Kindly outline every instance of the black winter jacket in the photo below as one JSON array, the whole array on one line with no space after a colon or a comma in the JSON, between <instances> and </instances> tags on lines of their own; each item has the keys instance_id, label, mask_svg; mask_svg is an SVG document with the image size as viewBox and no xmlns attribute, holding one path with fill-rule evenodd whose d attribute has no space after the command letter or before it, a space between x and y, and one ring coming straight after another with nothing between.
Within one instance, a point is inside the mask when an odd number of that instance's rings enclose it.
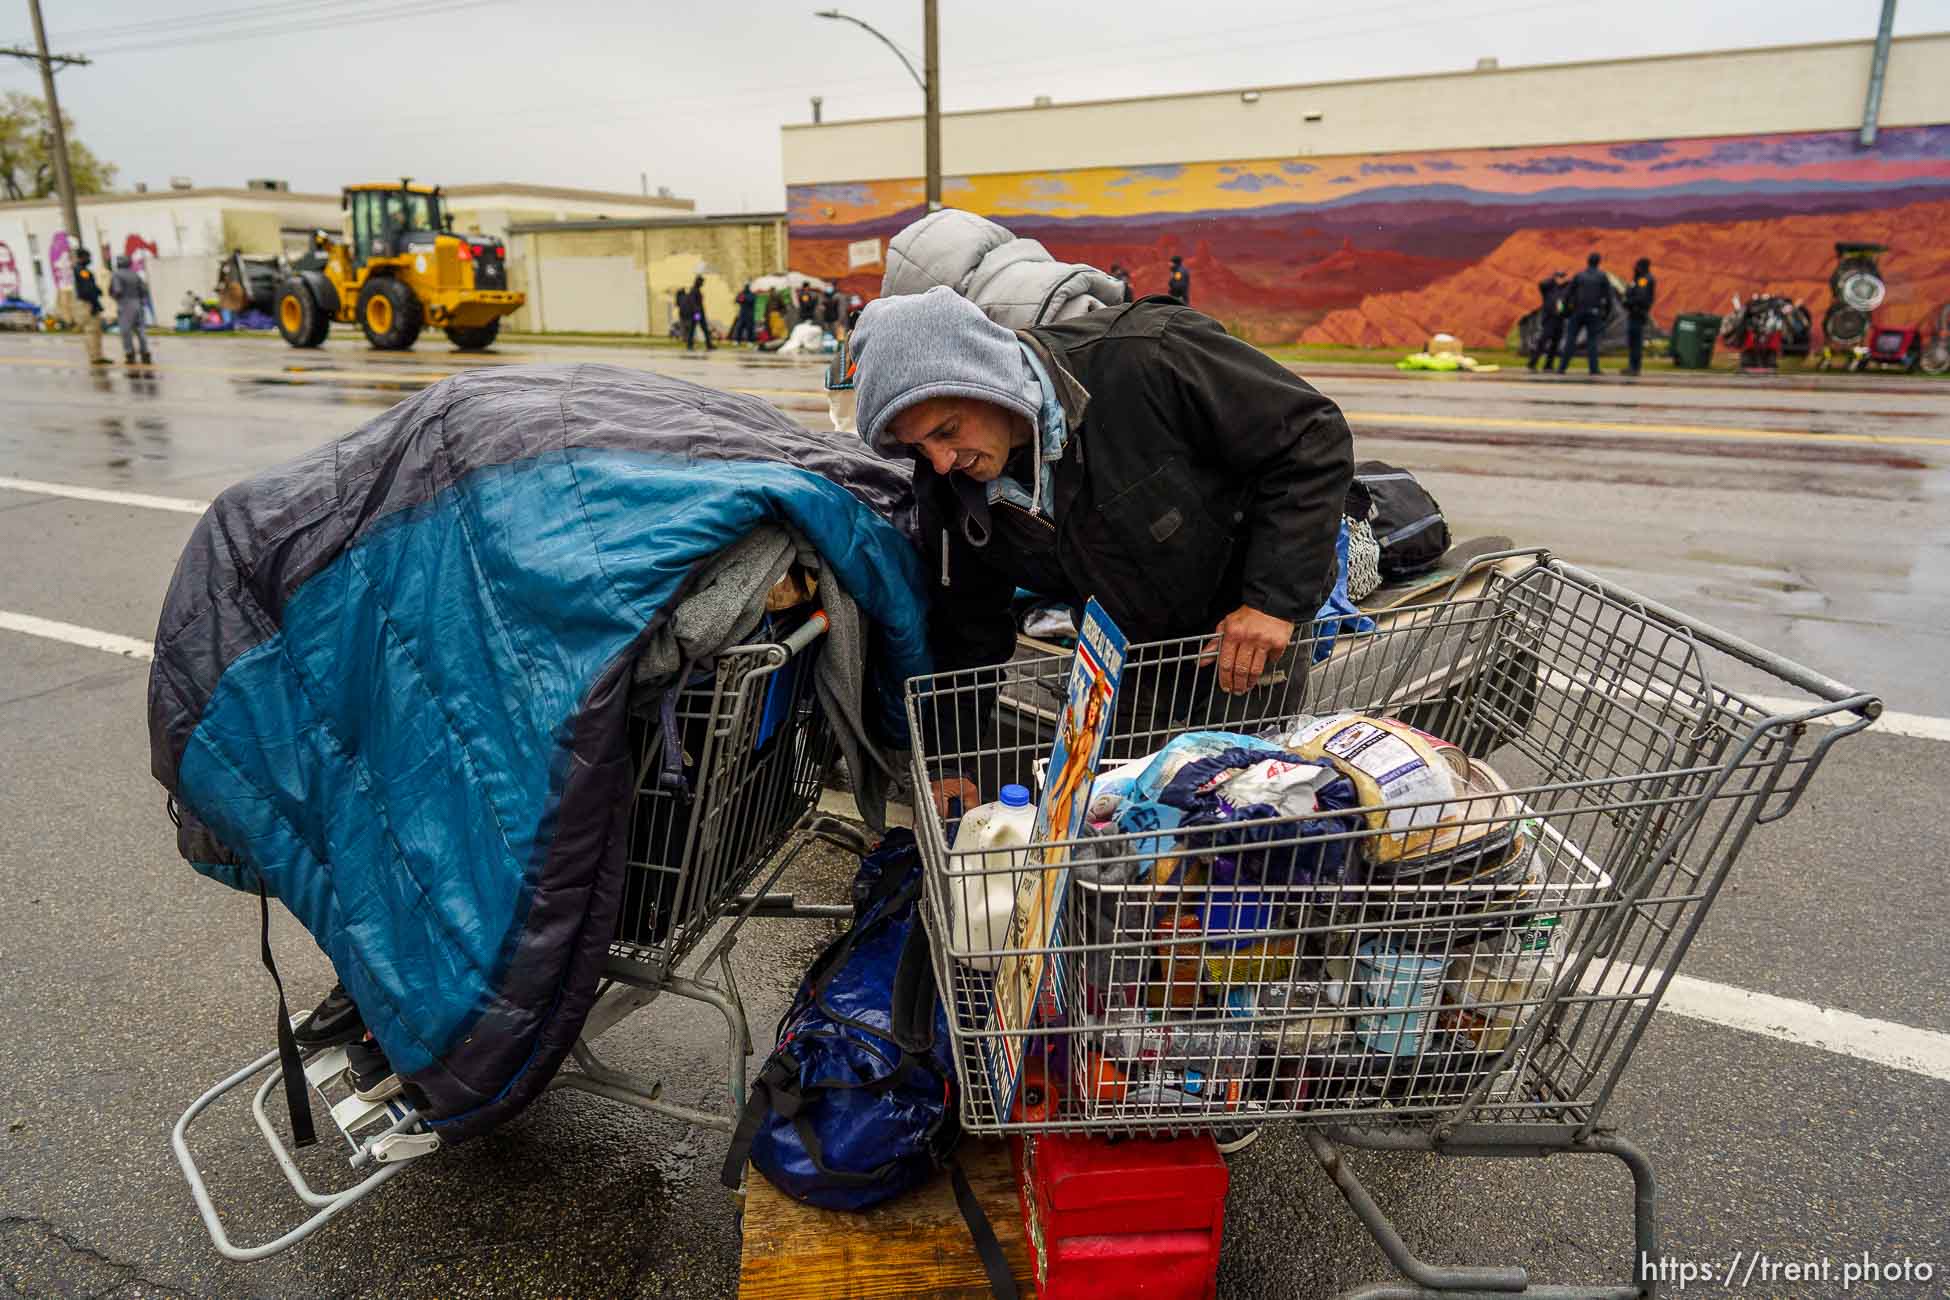
<instances>
[{"instance_id":1,"label":"black winter jacket","mask_svg":"<svg viewBox=\"0 0 1950 1300\"><path fill-rule=\"evenodd\" d=\"M76 297L82 302L90 307L96 314L100 314L102 296L99 284L92 270L87 267L77 267L74 272Z\"/></svg>"},{"instance_id":2,"label":"black winter jacket","mask_svg":"<svg viewBox=\"0 0 1950 1300\"><path fill-rule=\"evenodd\" d=\"M1585 314L1608 315L1616 294L1609 277L1602 271L1594 267L1588 267L1572 277L1567 286L1569 309L1573 314Z\"/></svg>"},{"instance_id":3,"label":"black winter jacket","mask_svg":"<svg viewBox=\"0 0 1950 1300\"><path fill-rule=\"evenodd\" d=\"M1540 308L1545 318L1560 318L1567 313L1567 305L1568 281L1561 282L1554 278L1545 278L1539 282L1540 300Z\"/></svg>"},{"instance_id":4,"label":"black winter jacket","mask_svg":"<svg viewBox=\"0 0 1950 1300\"><path fill-rule=\"evenodd\" d=\"M1044 362L1066 413L1069 441L1053 469L1053 525L1009 503L988 506L983 485L915 463L922 545L933 590L929 640L940 671L1004 662L1014 649L1010 599L1018 585L1074 601L1096 597L1132 642L1211 634L1219 620L1242 604L1302 625L1313 618L1336 577L1335 542L1352 471L1351 435L1337 405L1256 349L1227 335L1217 322L1166 297L1156 297L1020 332ZM1027 482L1032 453L1025 447L1008 468Z\"/></svg>"},{"instance_id":5,"label":"black winter jacket","mask_svg":"<svg viewBox=\"0 0 1950 1300\"><path fill-rule=\"evenodd\" d=\"M1654 304L1656 293L1656 278L1648 272L1640 276L1636 276L1626 289L1624 297L1624 305L1631 316L1642 319L1648 316Z\"/></svg>"}]
</instances>

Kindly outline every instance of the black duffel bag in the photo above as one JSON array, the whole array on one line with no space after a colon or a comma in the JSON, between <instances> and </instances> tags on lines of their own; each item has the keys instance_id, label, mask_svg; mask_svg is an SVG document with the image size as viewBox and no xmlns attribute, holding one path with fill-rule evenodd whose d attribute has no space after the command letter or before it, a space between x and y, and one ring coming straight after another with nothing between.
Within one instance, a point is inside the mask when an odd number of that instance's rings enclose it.
<instances>
[{"instance_id":1,"label":"black duffel bag","mask_svg":"<svg viewBox=\"0 0 1950 1300\"><path fill-rule=\"evenodd\" d=\"M1396 581L1414 577L1435 567L1450 547L1450 534L1439 504L1410 472L1378 461L1366 461L1356 464L1351 502L1363 491L1371 504L1369 520L1380 551L1379 570L1385 580Z\"/></svg>"}]
</instances>

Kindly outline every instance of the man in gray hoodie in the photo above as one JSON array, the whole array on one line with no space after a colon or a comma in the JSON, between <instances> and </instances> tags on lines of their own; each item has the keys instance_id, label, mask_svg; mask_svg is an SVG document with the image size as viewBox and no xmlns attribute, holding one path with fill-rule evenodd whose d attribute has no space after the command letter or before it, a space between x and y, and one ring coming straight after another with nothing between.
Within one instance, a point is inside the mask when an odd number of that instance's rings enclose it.
<instances>
[{"instance_id":1,"label":"man in gray hoodie","mask_svg":"<svg viewBox=\"0 0 1950 1300\"><path fill-rule=\"evenodd\" d=\"M1336 579L1336 539L1352 471L1351 436L1338 407L1298 377L1195 310L1153 298L1025 330L1004 329L955 292L940 286L924 294L883 298L867 307L851 340L859 433L882 456L913 459L922 552L932 585L929 639L938 669L948 671L1006 662L1015 645L1010 599L1018 586L1079 605L1093 596L1133 641L1209 637L1206 666L1174 676L1167 698L1147 706L1155 726L1245 710L1214 698L1213 690L1243 697L1284 662L1290 712L1306 665L1289 663L1296 631L1313 620Z\"/></svg>"}]
</instances>

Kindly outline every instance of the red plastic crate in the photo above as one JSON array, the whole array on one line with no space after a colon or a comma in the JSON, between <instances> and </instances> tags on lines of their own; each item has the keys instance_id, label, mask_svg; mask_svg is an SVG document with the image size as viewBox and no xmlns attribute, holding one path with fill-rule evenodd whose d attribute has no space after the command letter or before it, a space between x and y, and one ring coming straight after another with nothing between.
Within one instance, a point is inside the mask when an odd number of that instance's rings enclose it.
<instances>
[{"instance_id":1,"label":"red plastic crate","mask_svg":"<svg viewBox=\"0 0 1950 1300\"><path fill-rule=\"evenodd\" d=\"M1014 1138L1011 1143L1028 1243L1042 1300L1214 1300L1230 1174L1210 1135L1168 1139L1114 1139L1041 1133Z\"/></svg>"}]
</instances>

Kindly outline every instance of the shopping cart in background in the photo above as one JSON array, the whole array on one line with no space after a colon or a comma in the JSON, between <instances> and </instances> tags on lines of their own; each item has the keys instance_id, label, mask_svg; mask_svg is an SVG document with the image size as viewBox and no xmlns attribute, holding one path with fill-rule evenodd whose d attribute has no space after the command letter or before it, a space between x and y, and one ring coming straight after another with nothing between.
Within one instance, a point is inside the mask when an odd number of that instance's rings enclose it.
<instances>
[{"instance_id":1,"label":"shopping cart in background","mask_svg":"<svg viewBox=\"0 0 1950 1300\"><path fill-rule=\"evenodd\" d=\"M1192 722L1245 734L1293 733L1298 716L1353 712L1401 720L1444 740L1453 797L1166 829L1140 826L1006 855L953 852L949 825L925 799L915 808L936 966L959 1056L963 1126L976 1133L1158 1135L1298 1123L1319 1162L1409 1285L1372 1288L1364 1296L1508 1292L1561 1297L1650 1295L1636 1260L1657 1257L1654 1176L1645 1155L1603 1123L1631 1055L1751 831L1793 810L1832 746L1879 715L1880 701L1536 551L1520 564L1498 555L1476 594L1401 611L1371 636L1346 640L1309 672L1278 675L1247 698L1218 697L1199 640L1131 647L1097 789L1114 763L1151 756ZM1523 1267L1440 1267L1415 1258L1341 1156L1342 1147L1492 1156L1611 1155L1629 1166L1635 1183L1635 1255L1629 1283L1528 1289ZM986 795L1035 771L1049 744L990 729L991 704L1060 694L1069 660L1054 657L917 680L908 687L917 789L948 771L971 777ZM1042 884L1046 848L1066 858L1062 904L1047 938L976 949L954 918L1010 876L1020 898ZM1025 962L1045 973L1038 1013L1028 1025L998 1016L994 988ZM1723 679L1734 668L1808 701L1799 709L1764 706ZM1309 663L1313 639L1304 628L1288 663Z\"/></svg>"},{"instance_id":2,"label":"shopping cart in background","mask_svg":"<svg viewBox=\"0 0 1950 1300\"><path fill-rule=\"evenodd\" d=\"M729 957L743 924L754 917L847 918L850 905L805 905L769 891L813 838L829 839L855 855L868 847L857 827L814 812L833 747L832 733L814 688L814 662L827 619L815 611L780 639L728 649L666 700L632 716L630 734L637 758L623 903L605 971L606 985L571 1053L576 1067L559 1072L549 1087L575 1089L729 1134L743 1106L750 1034ZM362 1180L335 1190L314 1190L271 1118L267 1103L283 1086L275 1049L216 1085L191 1105L173 1128L172 1145L213 1243L226 1258L241 1261L265 1258L297 1243L440 1147L440 1139L401 1098L369 1104L351 1091L343 1047L307 1057L305 1072L348 1147L351 1167ZM232 1243L188 1143L190 1127L209 1106L263 1074L251 1102L255 1122L295 1195L314 1212L302 1224L261 1245ZM606 1065L590 1045L613 1026L666 993L715 1007L726 1022L728 1064L724 1110L703 1110L663 1098L661 1084Z\"/></svg>"}]
</instances>

